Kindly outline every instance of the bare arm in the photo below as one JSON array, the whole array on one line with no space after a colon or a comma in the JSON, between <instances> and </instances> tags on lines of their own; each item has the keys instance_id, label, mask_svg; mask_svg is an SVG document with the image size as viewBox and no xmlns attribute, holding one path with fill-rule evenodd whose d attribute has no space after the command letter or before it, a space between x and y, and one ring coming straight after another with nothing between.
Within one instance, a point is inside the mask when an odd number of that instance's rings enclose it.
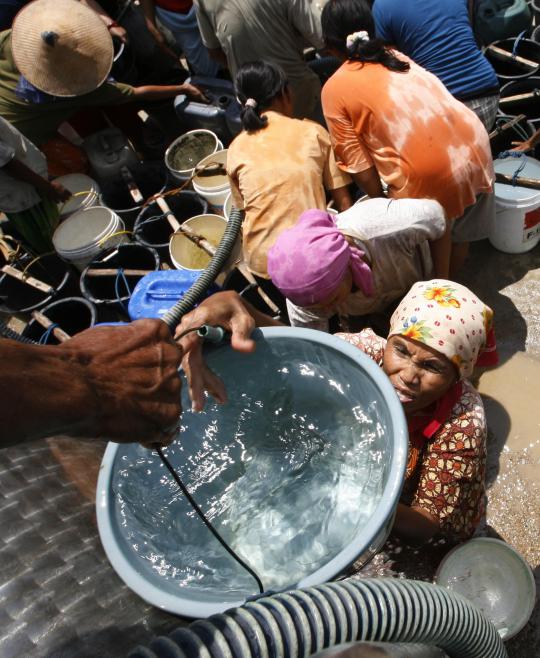
<instances>
[{"instance_id":1,"label":"bare arm","mask_svg":"<svg viewBox=\"0 0 540 658\"><path fill-rule=\"evenodd\" d=\"M351 175L356 184L371 198L384 197L384 191L379 176L375 167L369 167L371 168L358 173L352 173Z\"/></svg>"},{"instance_id":2,"label":"bare arm","mask_svg":"<svg viewBox=\"0 0 540 658\"><path fill-rule=\"evenodd\" d=\"M410 507L399 502L393 529L395 534L407 541L414 543L425 543L435 535L440 529L438 521L427 511L419 507Z\"/></svg>"},{"instance_id":3,"label":"bare arm","mask_svg":"<svg viewBox=\"0 0 540 658\"><path fill-rule=\"evenodd\" d=\"M352 206L352 198L348 186L344 186L339 188L335 189L330 192L336 208L340 212L346 210Z\"/></svg>"},{"instance_id":4,"label":"bare arm","mask_svg":"<svg viewBox=\"0 0 540 658\"><path fill-rule=\"evenodd\" d=\"M141 6L147 29L156 41L156 42L162 51L173 59L178 60L178 56L167 44L165 37L159 28L156 21L155 8L155 4L154 0L141 0Z\"/></svg>"},{"instance_id":5,"label":"bare arm","mask_svg":"<svg viewBox=\"0 0 540 658\"><path fill-rule=\"evenodd\" d=\"M116 36L124 42L128 42L128 35L126 29L116 23L113 18L109 16L96 0L80 0L80 2L95 11L108 28L111 35Z\"/></svg>"},{"instance_id":6,"label":"bare arm","mask_svg":"<svg viewBox=\"0 0 540 658\"><path fill-rule=\"evenodd\" d=\"M100 437L122 442L165 443L172 440L180 412L180 382L177 372L182 354L173 341L165 324L156 320L142 320L123 327L98 327L83 332L59 346L28 345L0 338L0 358L3 365L0 381L0 410L2 421L0 428L0 447L62 433L82 437Z\"/></svg>"},{"instance_id":7,"label":"bare arm","mask_svg":"<svg viewBox=\"0 0 540 658\"><path fill-rule=\"evenodd\" d=\"M70 198L71 193L58 183L50 182L36 173L22 162L15 158L1 168L9 175L18 180L28 183L36 188L40 192L51 198L54 201L58 202L65 201Z\"/></svg>"},{"instance_id":8,"label":"bare arm","mask_svg":"<svg viewBox=\"0 0 540 658\"><path fill-rule=\"evenodd\" d=\"M228 64L226 56L224 52L221 48L212 48L208 50L211 58L218 62L222 67L226 69L228 68Z\"/></svg>"},{"instance_id":9,"label":"bare arm","mask_svg":"<svg viewBox=\"0 0 540 658\"><path fill-rule=\"evenodd\" d=\"M203 92L195 86L190 84L185 83L180 85L162 85L164 86L149 85L133 88L132 100L143 101L151 101L172 98L181 94L185 94L193 99L203 103L208 101Z\"/></svg>"}]
</instances>

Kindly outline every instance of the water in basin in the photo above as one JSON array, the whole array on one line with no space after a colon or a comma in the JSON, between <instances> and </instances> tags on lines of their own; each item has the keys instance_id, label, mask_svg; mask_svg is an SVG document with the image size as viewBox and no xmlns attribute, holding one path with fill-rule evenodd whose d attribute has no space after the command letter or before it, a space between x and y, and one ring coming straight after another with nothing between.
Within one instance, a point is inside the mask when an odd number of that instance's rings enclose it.
<instances>
[{"instance_id":1,"label":"water in basin","mask_svg":"<svg viewBox=\"0 0 540 658\"><path fill-rule=\"evenodd\" d=\"M208 357L214 370L226 381L230 400L225 407L209 402L204 413L184 412L177 440L165 451L186 486L220 534L260 576L266 589L275 589L293 585L332 559L361 531L380 500L389 466L390 444L381 396L370 379L361 376L357 365L339 353L302 340L290 339L260 344L253 355L232 354L230 349L218 349ZM118 524L139 560L171 586L232 592L245 596L258 591L254 579L225 552L198 518L155 453L138 446L121 446L113 480ZM183 387L183 408L190 408L185 386Z\"/></svg>"}]
</instances>

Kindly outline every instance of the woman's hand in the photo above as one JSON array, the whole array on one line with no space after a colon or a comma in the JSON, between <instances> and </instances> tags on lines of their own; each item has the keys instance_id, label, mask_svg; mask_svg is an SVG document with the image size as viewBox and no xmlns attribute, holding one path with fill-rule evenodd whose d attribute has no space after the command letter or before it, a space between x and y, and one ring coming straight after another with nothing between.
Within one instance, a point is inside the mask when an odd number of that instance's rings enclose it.
<instances>
[{"instance_id":1,"label":"woman's hand","mask_svg":"<svg viewBox=\"0 0 540 658\"><path fill-rule=\"evenodd\" d=\"M188 329L206 324L220 326L231 334L230 342L233 348L239 351L249 353L255 351L255 342L249 337L256 325L255 317L262 314L253 313L253 309L246 305L237 293L230 291L226 291L213 295L200 304L196 309L184 317L176 329L175 338ZM204 407L204 392L208 391L219 403L225 403L227 399L224 383L210 369L203 360L201 340L194 331L179 340L184 353L182 364L189 386L189 393L194 411L201 411Z\"/></svg>"}]
</instances>

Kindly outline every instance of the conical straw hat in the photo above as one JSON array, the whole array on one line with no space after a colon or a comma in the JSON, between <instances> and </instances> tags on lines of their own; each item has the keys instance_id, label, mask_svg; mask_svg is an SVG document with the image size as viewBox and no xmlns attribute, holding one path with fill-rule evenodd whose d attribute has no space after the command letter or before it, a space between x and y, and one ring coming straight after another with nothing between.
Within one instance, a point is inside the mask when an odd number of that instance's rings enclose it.
<instances>
[{"instance_id":1,"label":"conical straw hat","mask_svg":"<svg viewBox=\"0 0 540 658\"><path fill-rule=\"evenodd\" d=\"M16 16L12 30L12 50L15 63L21 74L33 85L40 90L54 96L71 97L82 95L93 91L106 80L113 62L113 43L107 27L95 12L76 0L35 0L23 8Z\"/></svg>"}]
</instances>

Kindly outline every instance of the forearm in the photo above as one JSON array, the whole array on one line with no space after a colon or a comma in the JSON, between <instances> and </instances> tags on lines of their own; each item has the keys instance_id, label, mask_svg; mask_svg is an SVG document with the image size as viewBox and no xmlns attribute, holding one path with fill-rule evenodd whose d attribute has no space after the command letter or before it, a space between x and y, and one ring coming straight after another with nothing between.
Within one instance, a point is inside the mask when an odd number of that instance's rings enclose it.
<instances>
[{"instance_id":1,"label":"forearm","mask_svg":"<svg viewBox=\"0 0 540 658\"><path fill-rule=\"evenodd\" d=\"M186 89L185 85L164 85L162 86L150 85L143 86L134 88L133 99L139 101L149 101L166 99L174 97L181 94L186 93Z\"/></svg>"},{"instance_id":2,"label":"forearm","mask_svg":"<svg viewBox=\"0 0 540 658\"><path fill-rule=\"evenodd\" d=\"M352 200L349 189L349 186L345 186L332 190L331 191L331 195L337 210L341 212L350 208L352 204Z\"/></svg>"},{"instance_id":3,"label":"forearm","mask_svg":"<svg viewBox=\"0 0 540 658\"><path fill-rule=\"evenodd\" d=\"M22 162L16 159L13 159L2 168L3 171L16 179L27 183L37 188L38 190L43 191L49 184L47 180L36 173Z\"/></svg>"},{"instance_id":4,"label":"forearm","mask_svg":"<svg viewBox=\"0 0 540 658\"><path fill-rule=\"evenodd\" d=\"M351 175L356 184L361 188L361 190L371 198L384 197L384 191L377 171L375 167L372 167L364 171L357 173L352 173Z\"/></svg>"},{"instance_id":5,"label":"forearm","mask_svg":"<svg viewBox=\"0 0 540 658\"><path fill-rule=\"evenodd\" d=\"M0 446L5 447L26 441L59 434L79 435L84 433L96 417L97 404L85 382L84 369L73 350L66 346L61 347L28 345L5 339L0 339L0 359L3 365L0 383L0 406L2 421L0 433Z\"/></svg>"},{"instance_id":6,"label":"forearm","mask_svg":"<svg viewBox=\"0 0 540 658\"><path fill-rule=\"evenodd\" d=\"M228 64L226 56L224 52L221 48L212 48L208 50L211 58L218 62L223 68L228 68Z\"/></svg>"},{"instance_id":7,"label":"forearm","mask_svg":"<svg viewBox=\"0 0 540 658\"><path fill-rule=\"evenodd\" d=\"M140 0L142 10L146 24L151 26L156 27L155 7L154 0Z\"/></svg>"},{"instance_id":8,"label":"forearm","mask_svg":"<svg viewBox=\"0 0 540 658\"><path fill-rule=\"evenodd\" d=\"M399 502L393 528L393 532L401 538L412 543L425 543L435 535L440 529L438 521L426 511L418 507L411 507Z\"/></svg>"}]
</instances>

